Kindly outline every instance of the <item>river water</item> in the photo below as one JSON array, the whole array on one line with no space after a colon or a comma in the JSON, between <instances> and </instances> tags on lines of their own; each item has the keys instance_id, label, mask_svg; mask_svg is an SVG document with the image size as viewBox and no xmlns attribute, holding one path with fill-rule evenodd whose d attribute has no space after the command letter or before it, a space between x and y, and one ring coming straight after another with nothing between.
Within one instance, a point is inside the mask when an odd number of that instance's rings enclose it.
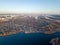
<instances>
[{"instance_id":1,"label":"river water","mask_svg":"<svg viewBox=\"0 0 60 45\"><path fill-rule=\"evenodd\" d=\"M57 38L60 38L60 32L55 32L57 33L49 34L37 33L33 33L27 34L23 33L19 33L6 36L0 36L0 45L53 45L49 43L51 40L51 39L59 37Z\"/></svg>"}]
</instances>

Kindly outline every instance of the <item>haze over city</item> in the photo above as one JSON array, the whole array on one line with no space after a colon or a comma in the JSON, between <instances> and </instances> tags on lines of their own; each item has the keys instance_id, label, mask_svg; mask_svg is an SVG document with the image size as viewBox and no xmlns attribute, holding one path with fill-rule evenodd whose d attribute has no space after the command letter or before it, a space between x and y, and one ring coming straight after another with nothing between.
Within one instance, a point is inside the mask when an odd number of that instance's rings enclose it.
<instances>
[{"instance_id":1,"label":"haze over city","mask_svg":"<svg viewBox=\"0 0 60 45\"><path fill-rule=\"evenodd\" d=\"M52 14L50 13L55 14L60 14L60 0L0 0L0 13L49 13Z\"/></svg>"}]
</instances>

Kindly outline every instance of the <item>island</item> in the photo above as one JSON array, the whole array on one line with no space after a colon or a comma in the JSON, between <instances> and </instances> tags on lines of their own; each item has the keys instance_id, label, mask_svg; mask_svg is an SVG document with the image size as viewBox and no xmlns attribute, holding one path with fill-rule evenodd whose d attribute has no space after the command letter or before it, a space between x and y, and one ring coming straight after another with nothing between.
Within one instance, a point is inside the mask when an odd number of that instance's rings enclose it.
<instances>
[{"instance_id":1,"label":"island","mask_svg":"<svg viewBox=\"0 0 60 45\"><path fill-rule=\"evenodd\" d=\"M60 38L54 38L49 42L52 43L54 45L60 45Z\"/></svg>"}]
</instances>

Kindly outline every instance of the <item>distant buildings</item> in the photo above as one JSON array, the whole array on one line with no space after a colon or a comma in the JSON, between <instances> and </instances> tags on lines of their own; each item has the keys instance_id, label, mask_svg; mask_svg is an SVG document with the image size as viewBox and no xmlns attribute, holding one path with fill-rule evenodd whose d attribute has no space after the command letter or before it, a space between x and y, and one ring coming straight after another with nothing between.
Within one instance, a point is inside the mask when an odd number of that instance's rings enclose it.
<instances>
[{"instance_id":1,"label":"distant buildings","mask_svg":"<svg viewBox=\"0 0 60 45\"><path fill-rule=\"evenodd\" d=\"M33 16L29 15L31 16L26 16L26 14L24 15L17 15L19 16L11 15L6 15L0 16L0 35L6 35L13 34L14 32L14 34L18 32L30 33L39 32L46 34L50 34L55 32L55 30L56 32L59 27L60 29L60 23L54 20L51 20L47 19L43 16L38 15L37 17L35 16Z\"/></svg>"}]
</instances>

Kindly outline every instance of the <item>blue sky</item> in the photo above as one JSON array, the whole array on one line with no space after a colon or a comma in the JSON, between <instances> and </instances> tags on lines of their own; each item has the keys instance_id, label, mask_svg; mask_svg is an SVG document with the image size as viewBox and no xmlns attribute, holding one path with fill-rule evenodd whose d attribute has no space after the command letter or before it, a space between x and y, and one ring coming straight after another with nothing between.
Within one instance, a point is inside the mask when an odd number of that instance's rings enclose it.
<instances>
[{"instance_id":1,"label":"blue sky","mask_svg":"<svg viewBox=\"0 0 60 45\"><path fill-rule=\"evenodd\" d=\"M0 12L4 12L17 13L60 13L60 0L0 0Z\"/></svg>"}]
</instances>

